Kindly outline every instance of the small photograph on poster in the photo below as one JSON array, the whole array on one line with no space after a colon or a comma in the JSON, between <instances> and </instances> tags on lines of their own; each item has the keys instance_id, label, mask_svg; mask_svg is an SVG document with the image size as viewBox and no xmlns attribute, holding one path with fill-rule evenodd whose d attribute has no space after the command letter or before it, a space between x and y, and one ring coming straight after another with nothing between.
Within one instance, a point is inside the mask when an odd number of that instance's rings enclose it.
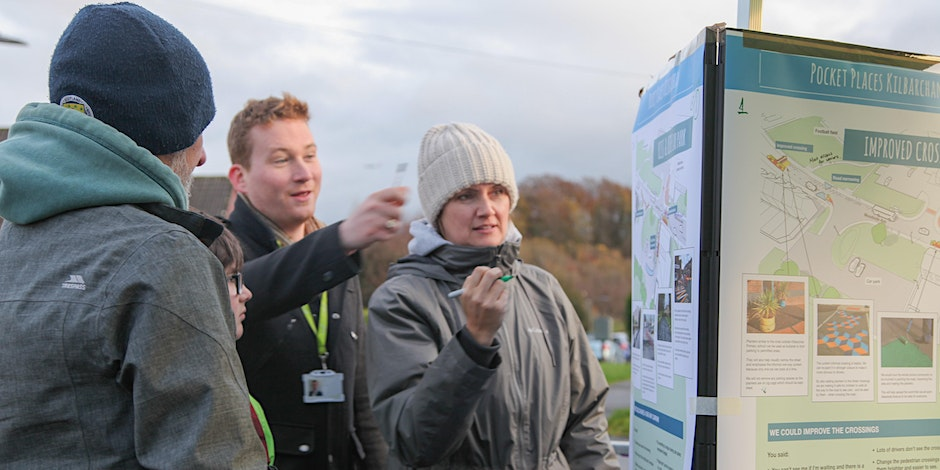
<instances>
[{"instance_id":1,"label":"small photograph on poster","mask_svg":"<svg viewBox=\"0 0 940 470\"><path fill-rule=\"evenodd\" d=\"M934 345L932 338L934 320L930 318L905 317L904 316L882 318L880 328L881 367L887 368L898 367L933 367Z\"/></svg>"},{"instance_id":2,"label":"small photograph on poster","mask_svg":"<svg viewBox=\"0 0 940 470\"><path fill-rule=\"evenodd\" d=\"M641 316L641 308L638 306L634 306L632 313L632 327L631 332L632 336L631 343L631 348L635 350L640 350L641 346L641 340L640 342L641 334L640 320Z\"/></svg>"},{"instance_id":3,"label":"small photograph on poster","mask_svg":"<svg viewBox=\"0 0 940 470\"><path fill-rule=\"evenodd\" d=\"M923 312L883 312L876 317L878 345L878 401L882 403L934 403L937 399L937 360L936 339L938 314Z\"/></svg>"},{"instance_id":4,"label":"small photograph on poster","mask_svg":"<svg viewBox=\"0 0 940 470\"><path fill-rule=\"evenodd\" d=\"M656 336L657 340L667 342L672 342L672 292L660 292L658 295L657 318L657 332Z\"/></svg>"},{"instance_id":5,"label":"small photograph on poster","mask_svg":"<svg viewBox=\"0 0 940 470\"><path fill-rule=\"evenodd\" d=\"M794 276L779 276L752 274L745 274L742 278L743 290L742 301L743 317L740 321L744 337L742 345L742 396L806 396L809 391L809 380L808 359L811 353L809 336L806 331L806 322L809 317L807 287L809 278Z\"/></svg>"},{"instance_id":6,"label":"small photograph on poster","mask_svg":"<svg viewBox=\"0 0 940 470\"><path fill-rule=\"evenodd\" d=\"M647 311L643 313L642 322L642 357L646 359L655 360L655 340L656 334L655 330L656 324L656 311Z\"/></svg>"},{"instance_id":7,"label":"small photograph on poster","mask_svg":"<svg viewBox=\"0 0 940 470\"><path fill-rule=\"evenodd\" d=\"M639 380L640 386L640 398L655 404L658 400L657 379L658 378L657 363L655 351L655 344L656 310L652 309L644 309L641 314L642 344L642 354L643 360L639 361L639 378L631 380ZM635 363L633 368L637 369Z\"/></svg>"},{"instance_id":8,"label":"small photograph on poster","mask_svg":"<svg viewBox=\"0 0 940 470\"><path fill-rule=\"evenodd\" d=\"M871 305L867 304L854 305L840 302L825 302L819 301L817 305L816 316L816 340L818 356L869 356L871 352Z\"/></svg>"},{"instance_id":9,"label":"small photograph on poster","mask_svg":"<svg viewBox=\"0 0 940 470\"><path fill-rule=\"evenodd\" d=\"M696 358L698 344L697 339L698 323L696 299L698 286L698 280L694 278L697 248L686 247L673 249L674 261L674 285L672 291L672 302L667 311L664 307L665 302L660 303L661 314L657 333L659 342L672 348L671 354L675 374L689 378L694 378L698 366ZM663 351L662 346L659 352Z\"/></svg>"},{"instance_id":10,"label":"small photograph on poster","mask_svg":"<svg viewBox=\"0 0 940 470\"><path fill-rule=\"evenodd\" d=\"M693 277L692 254L691 250L684 250L682 251L677 251L674 256L675 302L681 304L688 304L692 302L692 287Z\"/></svg>"},{"instance_id":11,"label":"small photograph on poster","mask_svg":"<svg viewBox=\"0 0 940 470\"><path fill-rule=\"evenodd\" d=\"M798 281L759 279L748 279L746 283L746 315L747 333L801 334L805 334L806 306L806 282Z\"/></svg>"},{"instance_id":12,"label":"small photograph on poster","mask_svg":"<svg viewBox=\"0 0 940 470\"><path fill-rule=\"evenodd\" d=\"M813 401L822 402L874 401L875 382L874 377L874 363L871 351L873 302L869 300L835 299L817 299L813 302L815 317L815 353L813 367Z\"/></svg>"}]
</instances>

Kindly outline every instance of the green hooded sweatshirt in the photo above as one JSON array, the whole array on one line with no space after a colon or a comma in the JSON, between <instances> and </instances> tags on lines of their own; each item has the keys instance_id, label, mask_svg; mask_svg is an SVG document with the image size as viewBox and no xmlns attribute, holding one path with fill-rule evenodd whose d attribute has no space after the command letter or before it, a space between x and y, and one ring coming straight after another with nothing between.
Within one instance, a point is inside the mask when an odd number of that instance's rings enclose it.
<instances>
[{"instance_id":1,"label":"green hooded sweatshirt","mask_svg":"<svg viewBox=\"0 0 940 470\"><path fill-rule=\"evenodd\" d=\"M10 130L9 138L0 144L0 217L18 224L30 224L61 213L83 208L123 204L160 203L184 210L188 210L188 198L179 178L168 166L128 137L103 122L73 110L49 103L30 103L22 109Z\"/></svg>"}]
</instances>

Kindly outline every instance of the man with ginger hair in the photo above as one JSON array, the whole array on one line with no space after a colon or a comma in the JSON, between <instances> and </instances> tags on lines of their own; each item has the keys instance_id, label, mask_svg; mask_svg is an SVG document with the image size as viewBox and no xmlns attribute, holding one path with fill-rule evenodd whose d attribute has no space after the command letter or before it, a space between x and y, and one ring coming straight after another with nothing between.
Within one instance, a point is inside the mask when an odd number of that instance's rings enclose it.
<instances>
[{"instance_id":1,"label":"man with ginger hair","mask_svg":"<svg viewBox=\"0 0 940 470\"><path fill-rule=\"evenodd\" d=\"M232 120L227 141L232 165L228 176L238 195L229 225L244 247L246 262L244 270L245 282L252 286L254 296L248 305L245 334L237 346L252 395L263 405L275 442L277 466L282 470L306 468L385 468L387 450L369 406L364 357L365 332L360 285L356 274L361 270L359 251L375 242L387 240L396 233L407 188L389 188L370 195L346 220L329 225L314 217L322 176L317 146L309 127L308 104L285 92L284 96L250 101Z\"/></svg>"}]
</instances>

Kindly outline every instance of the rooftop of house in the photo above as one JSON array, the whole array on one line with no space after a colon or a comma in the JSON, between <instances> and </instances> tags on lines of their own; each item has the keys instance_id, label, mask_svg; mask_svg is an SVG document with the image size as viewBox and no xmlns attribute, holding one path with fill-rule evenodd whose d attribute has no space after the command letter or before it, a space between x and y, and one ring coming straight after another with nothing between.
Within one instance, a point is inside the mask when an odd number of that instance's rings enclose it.
<instances>
[{"instance_id":1,"label":"rooftop of house","mask_svg":"<svg viewBox=\"0 0 940 470\"><path fill-rule=\"evenodd\" d=\"M196 176L193 180L190 199L190 209L198 209L211 215L217 216L225 218L230 213L234 206L235 194L227 177L223 176L204 177Z\"/></svg>"}]
</instances>

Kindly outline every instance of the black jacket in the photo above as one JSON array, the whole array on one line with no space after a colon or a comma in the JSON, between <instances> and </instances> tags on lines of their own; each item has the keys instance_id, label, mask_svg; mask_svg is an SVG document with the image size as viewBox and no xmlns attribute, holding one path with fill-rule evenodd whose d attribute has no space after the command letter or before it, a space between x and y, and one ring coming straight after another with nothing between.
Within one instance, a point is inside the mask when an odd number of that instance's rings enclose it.
<instances>
[{"instance_id":1,"label":"black jacket","mask_svg":"<svg viewBox=\"0 0 940 470\"><path fill-rule=\"evenodd\" d=\"M321 229L286 247L279 249L272 231L259 220L245 202L238 199L229 221L229 228L236 234L245 252L244 281L254 295L247 305L244 336L236 343L250 392L262 405L274 436L276 455L275 464L282 470L294 468L385 468L387 447L378 429L370 407L365 372L365 330L360 285L356 275L360 269L358 255L346 256L339 240L338 223ZM315 315L319 310L319 293L328 289L330 317L327 342L327 368L344 374L345 403L332 404L303 404L301 375L321 367L315 336L299 307L308 303ZM334 466L327 465L327 454L332 454Z\"/></svg>"}]
</instances>

